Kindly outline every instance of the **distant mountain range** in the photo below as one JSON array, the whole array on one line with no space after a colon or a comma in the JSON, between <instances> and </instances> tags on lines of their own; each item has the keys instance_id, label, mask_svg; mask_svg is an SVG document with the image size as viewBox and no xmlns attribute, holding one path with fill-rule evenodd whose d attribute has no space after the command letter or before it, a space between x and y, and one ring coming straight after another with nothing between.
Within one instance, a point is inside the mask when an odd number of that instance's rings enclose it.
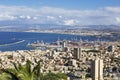
<instances>
[{"instance_id":1,"label":"distant mountain range","mask_svg":"<svg viewBox=\"0 0 120 80\"><path fill-rule=\"evenodd\" d=\"M72 26L74 25L70 26L66 25L50 24L41 24L33 23L26 21L27 22L23 21L0 21L0 31L22 31L33 30L37 29L42 30L58 30L56 29L61 30L91 30L106 31L120 31L120 26L116 25L76 25Z\"/></svg>"}]
</instances>

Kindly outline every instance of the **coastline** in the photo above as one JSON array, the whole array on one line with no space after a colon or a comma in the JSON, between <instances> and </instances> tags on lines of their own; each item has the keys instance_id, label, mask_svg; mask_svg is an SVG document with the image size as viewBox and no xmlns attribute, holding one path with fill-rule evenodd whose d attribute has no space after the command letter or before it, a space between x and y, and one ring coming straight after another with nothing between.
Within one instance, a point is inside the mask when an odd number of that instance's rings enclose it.
<instances>
[{"instance_id":1,"label":"coastline","mask_svg":"<svg viewBox=\"0 0 120 80\"><path fill-rule=\"evenodd\" d=\"M57 34L70 35L83 36L100 36L101 34L98 34L94 33L96 34L91 33L93 34L89 33L83 33L85 34L81 33L77 33L67 32L55 31L56 32L52 31L0 31L1 32L13 32L14 34L14 32L18 33L16 32L20 33L18 32L23 33L21 32L26 33L46 33L53 34ZM112 34L108 33L110 34L104 34L105 37L106 36L110 36ZM102 36L103 36L103 35L102 35Z\"/></svg>"}]
</instances>

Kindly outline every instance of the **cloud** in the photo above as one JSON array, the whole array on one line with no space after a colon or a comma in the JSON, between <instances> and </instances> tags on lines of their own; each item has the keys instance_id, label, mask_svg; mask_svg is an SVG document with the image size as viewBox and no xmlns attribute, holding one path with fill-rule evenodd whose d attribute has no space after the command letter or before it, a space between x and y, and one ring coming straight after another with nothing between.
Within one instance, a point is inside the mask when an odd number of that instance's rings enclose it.
<instances>
[{"instance_id":1,"label":"cloud","mask_svg":"<svg viewBox=\"0 0 120 80\"><path fill-rule=\"evenodd\" d=\"M37 17L33 17L33 20L37 20Z\"/></svg>"},{"instance_id":2,"label":"cloud","mask_svg":"<svg viewBox=\"0 0 120 80\"><path fill-rule=\"evenodd\" d=\"M51 16L47 16L48 19L55 19L55 17Z\"/></svg>"},{"instance_id":3,"label":"cloud","mask_svg":"<svg viewBox=\"0 0 120 80\"><path fill-rule=\"evenodd\" d=\"M116 17L116 20L119 24L120 22L120 17Z\"/></svg>"},{"instance_id":4,"label":"cloud","mask_svg":"<svg viewBox=\"0 0 120 80\"><path fill-rule=\"evenodd\" d=\"M31 19L31 16L27 15L26 17L27 19Z\"/></svg>"},{"instance_id":5,"label":"cloud","mask_svg":"<svg viewBox=\"0 0 120 80\"><path fill-rule=\"evenodd\" d=\"M27 18L23 15L19 16L19 18L23 19Z\"/></svg>"},{"instance_id":6,"label":"cloud","mask_svg":"<svg viewBox=\"0 0 120 80\"><path fill-rule=\"evenodd\" d=\"M120 24L120 17L117 16L120 16L120 7L106 7L97 9L89 10L73 10L60 8L50 7L45 7L47 6L38 8L32 8L24 6L9 6L1 5L0 8L0 21L5 20L21 20L21 21L25 20L29 22L29 21L37 23L51 24L55 24L70 25L87 25L92 24L90 25L95 24Z\"/></svg>"},{"instance_id":7,"label":"cloud","mask_svg":"<svg viewBox=\"0 0 120 80\"><path fill-rule=\"evenodd\" d=\"M0 21L5 20L12 20L16 19L16 17L4 14L0 14Z\"/></svg>"},{"instance_id":8,"label":"cloud","mask_svg":"<svg viewBox=\"0 0 120 80\"><path fill-rule=\"evenodd\" d=\"M65 20L64 23L66 25L74 25L75 23L75 21L73 20Z\"/></svg>"},{"instance_id":9,"label":"cloud","mask_svg":"<svg viewBox=\"0 0 120 80\"><path fill-rule=\"evenodd\" d=\"M120 7L106 7L105 9L108 11L115 13L120 13Z\"/></svg>"}]
</instances>

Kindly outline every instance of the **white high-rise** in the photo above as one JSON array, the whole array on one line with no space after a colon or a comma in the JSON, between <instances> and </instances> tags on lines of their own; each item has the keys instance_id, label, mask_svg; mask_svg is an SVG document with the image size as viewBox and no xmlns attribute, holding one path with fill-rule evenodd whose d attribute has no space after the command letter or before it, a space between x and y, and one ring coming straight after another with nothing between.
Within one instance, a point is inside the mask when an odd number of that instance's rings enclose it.
<instances>
[{"instance_id":1,"label":"white high-rise","mask_svg":"<svg viewBox=\"0 0 120 80\"><path fill-rule=\"evenodd\" d=\"M97 59L93 61L92 64L91 68L92 70L91 69L92 75L92 80L103 80L103 60L99 59Z\"/></svg>"}]
</instances>

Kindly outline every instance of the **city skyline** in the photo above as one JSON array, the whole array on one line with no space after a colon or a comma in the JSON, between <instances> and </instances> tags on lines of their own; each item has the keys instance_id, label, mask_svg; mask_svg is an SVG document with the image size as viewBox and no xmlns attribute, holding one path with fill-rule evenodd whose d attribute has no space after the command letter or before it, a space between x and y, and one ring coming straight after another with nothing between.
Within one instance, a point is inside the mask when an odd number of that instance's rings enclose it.
<instances>
[{"instance_id":1,"label":"city skyline","mask_svg":"<svg viewBox=\"0 0 120 80\"><path fill-rule=\"evenodd\" d=\"M58 80L114 80L119 80L120 78L120 20L120 0L1 0L0 3L0 61L0 80Z\"/></svg>"},{"instance_id":2,"label":"city skyline","mask_svg":"<svg viewBox=\"0 0 120 80\"><path fill-rule=\"evenodd\" d=\"M8 0L3 0L5 1L0 1L0 22L3 21L15 21L29 23L33 23L48 24L73 25L109 25L113 24L118 25L120 24L120 10L119 12L120 7L119 0L91 0L93 1L85 0L75 0L77 1L71 0L55 0L51 1L47 0L29 0L31 1L25 0L19 0L21 1L15 0L10 1Z\"/></svg>"}]
</instances>

